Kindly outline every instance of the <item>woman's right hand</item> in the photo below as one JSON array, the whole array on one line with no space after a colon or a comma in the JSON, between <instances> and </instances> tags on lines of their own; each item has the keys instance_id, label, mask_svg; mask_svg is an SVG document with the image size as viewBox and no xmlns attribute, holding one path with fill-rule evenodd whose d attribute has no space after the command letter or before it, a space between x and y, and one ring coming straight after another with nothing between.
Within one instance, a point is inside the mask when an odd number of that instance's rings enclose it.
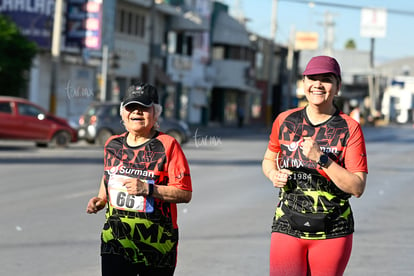
<instances>
[{"instance_id":1,"label":"woman's right hand","mask_svg":"<svg viewBox=\"0 0 414 276\"><path fill-rule=\"evenodd\" d=\"M94 197L89 200L86 211L87 213L92 214L96 213L105 207L106 201L107 200L102 199L99 197Z\"/></svg>"},{"instance_id":2,"label":"woman's right hand","mask_svg":"<svg viewBox=\"0 0 414 276\"><path fill-rule=\"evenodd\" d=\"M278 188L282 188L286 185L289 178L289 174L290 175L293 173L291 171L287 169L283 169L279 170L273 169L269 174L269 178L272 182L274 187Z\"/></svg>"}]
</instances>

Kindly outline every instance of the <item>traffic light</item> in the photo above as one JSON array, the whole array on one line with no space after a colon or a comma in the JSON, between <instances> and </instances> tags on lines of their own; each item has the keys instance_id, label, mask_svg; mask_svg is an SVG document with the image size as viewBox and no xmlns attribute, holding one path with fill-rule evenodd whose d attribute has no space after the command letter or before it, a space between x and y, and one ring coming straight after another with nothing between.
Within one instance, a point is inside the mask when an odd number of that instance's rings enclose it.
<instances>
[{"instance_id":1,"label":"traffic light","mask_svg":"<svg viewBox=\"0 0 414 276\"><path fill-rule=\"evenodd\" d=\"M110 68L113 69L117 69L121 66L119 66L119 62L120 56L116 53L115 52L111 54L109 58L109 62L108 63Z\"/></svg>"}]
</instances>

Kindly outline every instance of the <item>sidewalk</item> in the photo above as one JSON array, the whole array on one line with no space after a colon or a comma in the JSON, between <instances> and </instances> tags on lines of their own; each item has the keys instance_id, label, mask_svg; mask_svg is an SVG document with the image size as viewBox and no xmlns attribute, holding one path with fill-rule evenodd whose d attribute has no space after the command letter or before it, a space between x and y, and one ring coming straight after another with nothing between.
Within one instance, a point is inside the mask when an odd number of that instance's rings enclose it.
<instances>
[{"instance_id":1,"label":"sidewalk","mask_svg":"<svg viewBox=\"0 0 414 276\"><path fill-rule=\"evenodd\" d=\"M410 124L401 125L397 124L390 124L382 126L362 126L362 128L366 142L367 143L371 143L387 141L402 142L413 142L414 136L414 127Z\"/></svg>"}]
</instances>

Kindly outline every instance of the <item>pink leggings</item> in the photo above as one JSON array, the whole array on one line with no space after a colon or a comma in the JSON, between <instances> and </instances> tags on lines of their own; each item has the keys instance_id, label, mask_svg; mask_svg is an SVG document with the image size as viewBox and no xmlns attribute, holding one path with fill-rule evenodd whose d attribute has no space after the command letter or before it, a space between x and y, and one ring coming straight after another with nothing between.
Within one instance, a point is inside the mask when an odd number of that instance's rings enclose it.
<instances>
[{"instance_id":1,"label":"pink leggings","mask_svg":"<svg viewBox=\"0 0 414 276\"><path fill-rule=\"evenodd\" d=\"M284 234L274 232L271 237L270 254L270 276L304 276L308 275L327 276L338 276L343 274L351 254L353 236L352 234L345 237L320 240L311 240L301 239Z\"/></svg>"}]
</instances>

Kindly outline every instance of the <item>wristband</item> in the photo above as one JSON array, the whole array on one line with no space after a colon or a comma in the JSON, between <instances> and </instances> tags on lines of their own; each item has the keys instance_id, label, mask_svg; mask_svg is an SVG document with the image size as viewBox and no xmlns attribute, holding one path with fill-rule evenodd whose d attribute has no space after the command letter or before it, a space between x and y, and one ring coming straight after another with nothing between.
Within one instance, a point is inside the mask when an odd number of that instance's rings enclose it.
<instances>
[{"instance_id":1,"label":"wristband","mask_svg":"<svg viewBox=\"0 0 414 276\"><path fill-rule=\"evenodd\" d=\"M147 197L151 197L153 193L154 189L154 184L150 183L148 183L148 193Z\"/></svg>"}]
</instances>

